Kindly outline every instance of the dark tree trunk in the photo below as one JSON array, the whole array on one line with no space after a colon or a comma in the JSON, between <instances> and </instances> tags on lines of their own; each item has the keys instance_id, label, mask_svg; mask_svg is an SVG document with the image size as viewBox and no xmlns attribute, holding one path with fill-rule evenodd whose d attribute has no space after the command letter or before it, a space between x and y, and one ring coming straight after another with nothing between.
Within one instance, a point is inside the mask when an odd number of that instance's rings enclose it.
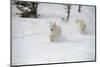
<instances>
[{"instance_id":1,"label":"dark tree trunk","mask_svg":"<svg viewBox=\"0 0 100 67\"><path fill-rule=\"evenodd\" d=\"M70 14L71 5L69 4L68 3L67 10L68 10L67 13L68 14L67 17L67 22L69 20Z\"/></svg>"},{"instance_id":2,"label":"dark tree trunk","mask_svg":"<svg viewBox=\"0 0 100 67\"><path fill-rule=\"evenodd\" d=\"M67 20L65 21L68 21L70 16L71 4L61 4L65 6L64 10L65 8L67 15Z\"/></svg>"},{"instance_id":3,"label":"dark tree trunk","mask_svg":"<svg viewBox=\"0 0 100 67\"><path fill-rule=\"evenodd\" d=\"M79 5L78 11L80 14L81 10L81 5Z\"/></svg>"}]
</instances>

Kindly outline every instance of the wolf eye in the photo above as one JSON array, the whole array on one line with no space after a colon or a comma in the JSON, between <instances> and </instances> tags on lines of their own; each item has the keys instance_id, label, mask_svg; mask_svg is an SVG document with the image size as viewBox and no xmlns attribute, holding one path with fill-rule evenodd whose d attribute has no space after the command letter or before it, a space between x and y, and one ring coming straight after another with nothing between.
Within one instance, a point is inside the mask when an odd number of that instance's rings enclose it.
<instances>
[{"instance_id":1,"label":"wolf eye","mask_svg":"<svg viewBox=\"0 0 100 67\"><path fill-rule=\"evenodd\" d=\"M84 31L83 27L82 30L83 31Z\"/></svg>"},{"instance_id":2,"label":"wolf eye","mask_svg":"<svg viewBox=\"0 0 100 67\"><path fill-rule=\"evenodd\" d=\"M51 32L53 30L51 27Z\"/></svg>"}]
</instances>

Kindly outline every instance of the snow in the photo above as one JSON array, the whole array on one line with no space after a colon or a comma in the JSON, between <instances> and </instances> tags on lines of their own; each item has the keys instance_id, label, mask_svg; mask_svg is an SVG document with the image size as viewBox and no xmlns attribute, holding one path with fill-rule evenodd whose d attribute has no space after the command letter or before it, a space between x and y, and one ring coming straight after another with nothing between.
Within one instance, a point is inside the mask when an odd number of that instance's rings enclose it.
<instances>
[{"instance_id":1,"label":"snow","mask_svg":"<svg viewBox=\"0 0 100 67\"><path fill-rule=\"evenodd\" d=\"M67 62L84 61L94 61L95 59L95 8L92 6L83 6L82 8L82 12L80 13L77 12L77 5L72 5L71 11L71 15L69 21L67 22L62 20L61 17L67 18L65 17L67 16L64 9L64 6L59 4L52 4L40 3L38 9L38 13L40 16L40 17L36 19L34 18L22 18L17 15L16 16L16 12L20 12L16 7L15 5L12 5L12 65L16 65L31 64L51 63L63 62ZM50 22L55 22L59 25L61 26L62 30L62 34L60 40L61 41L51 43L49 39L50 33ZM87 33L88 34L83 34L79 32L75 23L76 18L77 19L84 19L86 23L88 28Z\"/></svg>"}]
</instances>

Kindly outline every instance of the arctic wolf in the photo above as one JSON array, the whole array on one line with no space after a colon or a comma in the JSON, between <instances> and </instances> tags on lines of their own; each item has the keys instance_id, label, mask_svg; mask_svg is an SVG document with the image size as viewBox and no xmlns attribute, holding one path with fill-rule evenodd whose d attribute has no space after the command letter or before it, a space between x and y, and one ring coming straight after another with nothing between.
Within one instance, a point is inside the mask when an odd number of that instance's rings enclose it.
<instances>
[{"instance_id":1,"label":"arctic wolf","mask_svg":"<svg viewBox=\"0 0 100 67\"><path fill-rule=\"evenodd\" d=\"M56 21L55 23L51 23L50 28L50 41L53 42L58 40L61 34L61 27L60 26L56 24Z\"/></svg>"},{"instance_id":2,"label":"arctic wolf","mask_svg":"<svg viewBox=\"0 0 100 67\"><path fill-rule=\"evenodd\" d=\"M80 32L86 32L87 26L84 20L80 19L78 19L77 18L76 23L78 26Z\"/></svg>"}]
</instances>

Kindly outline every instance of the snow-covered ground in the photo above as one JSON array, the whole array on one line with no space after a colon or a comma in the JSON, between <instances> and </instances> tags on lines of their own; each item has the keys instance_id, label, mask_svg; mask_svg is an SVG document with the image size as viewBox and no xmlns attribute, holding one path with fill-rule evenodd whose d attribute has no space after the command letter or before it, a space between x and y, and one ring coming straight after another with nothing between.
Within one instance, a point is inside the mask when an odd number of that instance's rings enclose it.
<instances>
[{"instance_id":1,"label":"snow-covered ground","mask_svg":"<svg viewBox=\"0 0 100 67\"><path fill-rule=\"evenodd\" d=\"M17 15L16 16L16 12L20 12L19 11L14 4L13 6L12 4L12 65L16 65L31 64L51 63L64 62L84 61L91 61L95 60L95 7L91 6L82 6L82 11L83 12L79 13L77 11L78 6L76 5L72 5L71 11L71 15L69 21L67 22L62 20L61 17L66 18L66 12L64 8L65 6L58 4L52 4L40 3L38 7L38 14L40 14L40 17L36 19L34 18L22 18ZM50 37L49 39L50 33L50 22L55 22L59 25L60 25L62 30L62 34L60 40L61 41L55 42L50 42ZM77 25L76 27L75 20L77 19L84 19L87 25L87 32L83 34L81 34L78 30Z\"/></svg>"}]
</instances>

